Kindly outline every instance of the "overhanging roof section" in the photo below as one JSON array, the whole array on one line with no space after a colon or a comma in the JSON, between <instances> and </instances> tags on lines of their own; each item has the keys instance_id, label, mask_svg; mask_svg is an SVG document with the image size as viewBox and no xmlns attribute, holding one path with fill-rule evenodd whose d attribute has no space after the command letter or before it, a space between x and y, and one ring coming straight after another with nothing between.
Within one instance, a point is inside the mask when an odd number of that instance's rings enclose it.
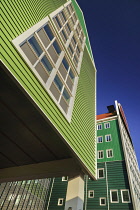
<instances>
[{"instance_id":1,"label":"overhanging roof section","mask_svg":"<svg viewBox=\"0 0 140 210\"><path fill-rule=\"evenodd\" d=\"M39 78L35 75L33 70L24 59L21 52L20 53L11 41L16 38L38 23L52 13L54 13L69 2L65 0L51 0L40 0L39 4L37 0L31 0L34 6L32 10L30 9L30 5L23 1L21 1L20 5L14 0L1 1L4 9L2 17L2 24L3 26L1 35L3 40L2 45L2 58L3 66L1 72L1 83L0 81L2 97L1 107L2 133L3 138L0 138L2 147L1 152L3 160L1 164L6 163L1 168L7 167L11 167L29 164L66 159L73 158L83 171L92 177L96 177L96 121L96 69L86 46L82 52L82 62L80 68L80 74L78 75L77 86L73 103L73 108L70 122L66 119L58 107L56 102L52 99L44 85L40 82ZM69 59L68 45L65 49L65 55L62 51L63 56ZM58 44L62 44L62 39L58 39ZM17 152L13 152L13 144L14 144ZM71 27L71 37L72 39L73 31ZM24 11L22 16L19 11ZM64 49L65 44L64 42L62 48ZM52 68L55 70L60 70L57 68ZM60 74L62 82L64 80Z\"/></svg>"},{"instance_id":2,"label":"overhanging roof section","mask_svg":"<svg viewBox=\"0 0 140 210\"><path fill-rule=\"evenodd\" d=\"M96 119L99 120L107 118L112 117L117 115L116 112L112 112L114 113L108 113L97 115Z\"/></svg>"}]
</instances>

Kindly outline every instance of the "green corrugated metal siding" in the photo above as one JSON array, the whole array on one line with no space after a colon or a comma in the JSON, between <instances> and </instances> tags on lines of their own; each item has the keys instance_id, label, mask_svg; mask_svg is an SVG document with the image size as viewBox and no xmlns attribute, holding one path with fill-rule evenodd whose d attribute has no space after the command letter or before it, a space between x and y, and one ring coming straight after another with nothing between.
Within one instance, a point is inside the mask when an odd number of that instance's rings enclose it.
<instances>
[{"instance_id":1,"label":"green corrugated metal siding","mask_svg":"<svg viewBox=\"0 0 140 210\"><path fill-rule=\"evenodd\" d=\"M104 123L100 123L98 124L102 124L102 130L97 130L97 136L103 136L103 143L97 143L97 150L104 150L104 157L103 159L99 159L96 161L101 162L110 161L123 160L124 158L122 148L121 139L118 125L118 121L117 120L113 120L111 121L107 121L110 122L110 128L106 129L105 130L104 125L105 121ZM114 157L112 158L107 158L106 155L106 150L108 149L113 149L113 153ZM108 135L106 134L111 134L112 139L113 140L109 142L105 142L105 135Z\"/></svg>"},{"instance_id":2,"label":"green corrugated metal siding","mask_svg":"<svg viewBox=\"0 0 140 210\"><path fill-rule=\"evenodd\" d=\"M86 193L87 195L85 199L86 204L85 202L84 206L87 206L83 209L85 210L102 209L107 210L107 206L100 206L99 203L99 198L102 197L107 197L106 180L106 175L105 178L95 181L88 179L87 178L87 183L85 183L85 185L87 184L87 193ZM94 190L94 198L88 198L88 191L90 190ZM104 168L105 170L105 163L99 163L98 166L98 168ZM106 173L106 170L103 171ZM85 187L86 190L86 185Z\"/></svg>"},{"instance_id":3,"label":"green corrugated metal siding","mask_svg":"<svg viewBox=\"0 0 140 210\"><path fill-rule=\"evenodd\" d=\"M87 181L85 184L87 184L87 193L86 190L86 186L85 186L85 204L84 210L95 210L99 209L108 210L133 210L133 208L132 203L122 203L121 196L121 189L129 189L129 186L127 174L125 163L124 161L115 161L113 162L108 162L106 163L107 167L106 168L105 163L99 163L97 164L97 168L104 168L106 174L106 169L107 171L107 178L105 174L105 177L106 178L100 179L96 180L98 181L93 181L89 179L87 179ZM110 191L111 189L115 189L118 190L119 202L120 203L111 203L110 200ZM106 197L106 206L100 206L100 205L99 201L100 197ZM88 190L94 190L94 198L88 198ZM109 207L108 209L107 192L107 181L108 183L108 191L109 203Z\"/></svg>"},{"instance_id":4,"label":"green corrugated metal siding","mask_svg":"<svg viewBox=\"0 0 140 210\"><path fill-rule=\"evenodd\" d=\"M36 78L32 72L12 44L12 40L42 19L57 8L66 2L65 0L39 0L29 0L21 1L9 0L5 1L3 0L1 4L3 13L2 14L2 57L1 55L2 60L10 71L33 99L43 111L50 120L56 127L78 155L81 160L85 163L87 168L95 175L95 166L92 161L96 158L94 154L95 150L94 140L95 138L95 104L95 70L91 61L88 53L86 49L84 51L83 59L77 91L75 101L71 123L69 124L57 107L44 88Z\"/></svg>"},{"instance_id":5,"label":"green corrugated metal siding","mask_svg":"<svg viewBox=\"0 0 140 210\"><path fill-rule=\"evenodd\" d=\"M55 178L53 185L53 189L51 193L50 203L49 201L48 205L49 203L48 207L48 210L64 210L65 204L66 195L67 189L68 181L62 181L62 177L60 178ZM64 202L63 206L59 206L57 205L58 203L58 199L60 198L64 198Z\"/></svg>"},{"instance_id":6,"label":"green corrugated metal siding","mask_svg":"<svg viewBox=\"0 0 140 210\"><path fill-rule=\"evenodd\" d=\"M110 203L110 210L117 210L119 209L124 210L133 210L132 203L122 203L121 196L121 189L129 189L129 185L127 173L126 166L124 161L116 161L114 162L108 162L107 165L108 181L108 185L109 191L110 193L110 189L118 189L119 203Z\"/></svg>"},{"instance_id":7,"label":"green corrugated metal siding","mask_svg":"<svg viewBox=\"0 0 140 210\"><path fill-rule=\"evenodd\" d=\"M78 3L74 0L72 0L73 5L76 11L78 17L81 25L83 29L84 33L86 37L86 44L92 58L93 58L92 51L90 45L89 38L88 40L88 35L85 23L84 17L82 12L80 8L79 7Z\"/></svg>"}]
</instances>

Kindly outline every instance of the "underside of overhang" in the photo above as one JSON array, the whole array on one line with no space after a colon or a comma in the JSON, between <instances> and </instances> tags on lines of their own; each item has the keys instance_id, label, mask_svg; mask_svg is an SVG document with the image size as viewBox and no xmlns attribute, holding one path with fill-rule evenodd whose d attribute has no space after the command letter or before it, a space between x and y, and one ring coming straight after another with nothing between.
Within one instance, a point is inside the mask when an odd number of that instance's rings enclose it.
<instances>
[{"instance_id":1,"label":"underside of overhang","mask_svg":"<svg viewBox=\"0 0 140 210\"><path fill-rule=\"evenodd\" d=\"M65 141L55 128L37 106L30 97L23 89L14 78L2 63L0 71L0 171L14 168L17 170L22 166L32 165L50 162L55 163L60 160L70 160L73 156L72 152L70 148L65 142ZM57 176L57 169L55 172L49 176ZM44 178L40 176L42 175L37 175L38 178ZM26 179L31 177L26 176ZM79 165L78 168L78 174L79 172ZM11 173L8 170L7 173ZM77 165L76 161L74 161L75 163ZM76 160L75 158L72 160Z\"/></svg>"}]
</instances>

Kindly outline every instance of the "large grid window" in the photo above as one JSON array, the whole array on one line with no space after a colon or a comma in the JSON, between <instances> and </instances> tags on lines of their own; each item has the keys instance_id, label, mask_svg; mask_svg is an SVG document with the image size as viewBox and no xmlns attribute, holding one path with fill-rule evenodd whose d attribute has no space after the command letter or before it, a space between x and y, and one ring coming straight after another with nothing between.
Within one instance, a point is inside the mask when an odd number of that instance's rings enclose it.
<instances>
[{"instance_id":1,"label":"large grid window","mask_svg":"<svg viewBox=\"0 0 140 210\"><path fill-rule=\"evenodd\" d=\"M37 77L46 89L50 95L56 103L65 117L70 121L72 113L78 80L79 69L81 64L83 53L85 38L83 32L73 8L71 4L67 4L62 8L62 7L50 15L51 20L47 17L22 34L13 41L14 44L17 48ZM72 55L69 57L70 51ZM76 34L76 29L77 31L78 34ZM78 41L81 39L83 41Z\"/></svg>"},{"instance_id":2,"label":"large grid window","mask_svg":"<svg viewBox=\"0 0 140 210\"><path fill-rule=\"evenodd\" d=\"M56 27L61 38L65 44L66 48L67 48L72 60L75 67L78 68L78 65L80 61L80 59L82 55L83 47L85 42L85 38L81 27L79 23L78 19L74 11L72 4L67 5L63 11L61 11L53 17L53 21Z\"/></svg>"}]
</instances>

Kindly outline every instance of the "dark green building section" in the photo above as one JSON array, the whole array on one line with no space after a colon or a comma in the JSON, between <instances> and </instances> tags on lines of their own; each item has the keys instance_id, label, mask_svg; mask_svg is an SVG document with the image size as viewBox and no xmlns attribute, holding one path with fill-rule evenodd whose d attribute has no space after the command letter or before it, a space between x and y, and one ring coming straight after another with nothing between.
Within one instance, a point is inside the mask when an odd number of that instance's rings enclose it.
<instances>
[{"instance_id":1,"label":"dark green building section","mask_svg":"<svg viewBox=\"0 0 140 210\"><path fill-rule=\"evenodd\" d=\"M99 179L96 181L90 180L90 179L86 177L85 184L85 197L84 210L96 210L100 209L107 210L133 210L133 208L132 203L122 203L121 193L121 189L129 189L129 186L127 174L125 163L124 161L113 161L115 162L99 163L97 165L98 169L100 168L104 168L105 176L105 178ZM111 203L110 196L110 190L118 190L119 202L117 203ZM100 206L100 197L105 197L106 199L106 206ZM88 194L89 190L94 190L94 198L88 198ZM130 194L130 189L129 192ZM107 195L108 193L108 197Z\"/></svg>"},{"instance_id":2,"label":"dark green building section","mask_svg":"<svg viewBox=\"0 0 140 210\"><path fill-rule=\"evenodd\" d=\"M118 124L118 120L113 120L111 121L107 121L97 124L102 124L102 130L97 130L97 136L103 136L103 143L97 143L97 150L104 150L104 157L103 159L99 159L97 160L98 162L115 161L124 160L124 158L123 153L121 140L119 128ZM107 158L106 154L106 150L109 149L113 149L113 157L111 158ZM105 141L105 135L109 135L107 134L111 134L112 141L108 142ZM105 122L106 123L109 122L110 122L110 128L105 129L104 126Z\"/></svg>"},{"instance_id":3,"label":"dark green building section","mask_svg":"<svg viewBox=\"0 0 140 210\"><path fill-rule=\"evenodd\" d=\"M105 178L98 179L97 181L94 181L88 178L88 176L86 177L85 182L85 193L84 206L84 210L102 209L106 210L107 208L107 206L102 207L102 206L99 205L99 198L102 197L107 197L106 179L106 174L105 163L99 163L98 166L98 168L104 168ZM89 191L91 191L94 190L94 198L88 198Z\"/></svg>"},{"instance_id":4,"label":"dark green building section","mask_svg":"<svg viewBox=\"0 0 140 210\"><path fill-rule=\"evenodd\" d=\"M67 189L68 181L62 181L62 177L58 178L55 178L53 179L51 184L50 187L48 198L46 208L48 205L48 210L64 210L66 197ZM64 205L60 206L58 204L58 200L59 198L63 198L64 199L63 204Z\"/></svg>"},{"instance_id":5,"label":"dark green building section","mask_svg":"<svg viewBox=\"0 0 140 210\"><path fill-rule=\"evenodd\" d=\"M127 172L125 162L126 161L114 161L116 162L111 162L107 163L107 168L108 184L109 194L111 189L116 189L118 190L119 202L120 203L111 203L110 201L110 210L133 210L133 208L132 203L122 203L121 194L121 189L129 189L129 194L130 192L128 179Z\"/></svg>"}]
</instances>

